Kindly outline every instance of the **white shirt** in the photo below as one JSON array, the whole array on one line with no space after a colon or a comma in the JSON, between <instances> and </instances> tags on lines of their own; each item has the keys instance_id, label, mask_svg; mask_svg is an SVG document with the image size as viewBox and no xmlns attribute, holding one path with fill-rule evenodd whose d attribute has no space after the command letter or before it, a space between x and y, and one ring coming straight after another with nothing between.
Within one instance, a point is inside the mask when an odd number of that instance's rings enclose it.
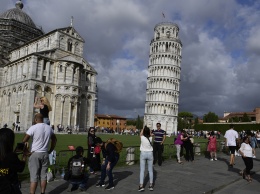
<instances>
[{"instance_id":1,"label":"white shirt","mask_svg":"<svg viewBox=\"0 0 260 194\"><path fill-rule=\"evenodd\" d=\"M140 152L141 151L153 151L153 148L150 142L152 141L152 137L149 137L150 141L149 143L149 141L146 137L142 135L141 138Z\"/></svg>"},{"instance_id":2,"label":"white shirt","mask_svg":"<svg viewBox=\"0 0 260 194\"><path fill-rule=\"evenodd\" d=\"M227 139L227 146L236 146L236 139L238 138L238 134L237 131L234 130L234 129L231 129L227 130L224 137Z\"/></svg>"},{"instance_id":3,"label":"white shirt","mask_svg":"<svg viewBox=\"0 0 260 194\"><path fill-rule=\"evenodd\" d=\"M39 123L32 126L27 130L26 134L32 137L32 141L31 152L48 152L48 147L50 139L53 133L53 129L48 125L44 123Z\"/></svg>"},{"instance_id":4,"label":"white shirt","mask_svg":"<svg viewBox=\"0 0 260 194\"><path fill-rule=\"evenodd\" d=\"M242 143L240 149L239 150L243 153L245 157L253 157L252 148L250 145L251 144Z\"/></svg>"}]
</instances>

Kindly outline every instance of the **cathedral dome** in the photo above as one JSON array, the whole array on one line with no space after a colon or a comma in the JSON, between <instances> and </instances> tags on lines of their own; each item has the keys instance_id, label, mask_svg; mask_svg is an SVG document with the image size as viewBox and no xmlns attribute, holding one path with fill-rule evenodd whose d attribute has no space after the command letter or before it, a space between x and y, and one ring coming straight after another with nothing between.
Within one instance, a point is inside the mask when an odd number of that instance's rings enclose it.
<instances>
[{"instance_id":1,"label":"cathedral dome","mask_svg":"<svg viewBox=\"0 0 260 194\"><path fill-rule=\"evenodd\" d=\"M36 27L33 21L26 13L22 11L23 5L24 4L20 1L17 1L16 4L16 8L11 9L4 12L5 13L0 14L0 18L5 19L12 19L18 21L34 28L36 28Z\"/></svg>"}]
</instances>

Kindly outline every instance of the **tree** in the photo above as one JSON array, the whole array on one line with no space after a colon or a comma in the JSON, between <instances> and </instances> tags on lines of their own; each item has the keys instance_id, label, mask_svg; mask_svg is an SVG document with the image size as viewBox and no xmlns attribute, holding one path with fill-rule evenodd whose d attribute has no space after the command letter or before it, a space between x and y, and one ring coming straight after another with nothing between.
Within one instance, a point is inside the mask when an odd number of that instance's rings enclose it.
<instances>
[{"instance_id":1,"label":"tree","mask_svg":"<svg viewBox=\"0 0 260 194\"><path fill-rule=\"evenodd\" d=\"M211 123L218 122L218 115L214 114L216 113L210 112L209 113L204 115L203 118L203 122L207 123Z\"/></svg>"},{"instance_id":2,"label":"tree","mask_svg":"<svg viewBox=\"0 0 260 194\"><path fill-rule=\"evenodd\" d=\"M178 127L177 125L178 130L183 130L181 129L189 128L190 130L191 126L191 122L193 117L193 114L189 112L182 112L178 113Z\"/></svg>"},{"instance_id":3,"label":"tree","mask_svg":"<svg viewBox=\"0 0 260 194\"><path fill-rule=\"evenodd\" d=\"M136 121L136 128L138 129L142 129L143 127L143 121L141 120L139 114Z\"/></svg>"},{"instance_id":4,"label":"tree","mask_svg":"<svg viewBox=\"0 0 260 194\"><path fill-rule=\"evenodd\" d=\"M242 122L250 122L251 120L247 114L245 113L244 113L242 118Z\"/></svg>"}]
</instances>

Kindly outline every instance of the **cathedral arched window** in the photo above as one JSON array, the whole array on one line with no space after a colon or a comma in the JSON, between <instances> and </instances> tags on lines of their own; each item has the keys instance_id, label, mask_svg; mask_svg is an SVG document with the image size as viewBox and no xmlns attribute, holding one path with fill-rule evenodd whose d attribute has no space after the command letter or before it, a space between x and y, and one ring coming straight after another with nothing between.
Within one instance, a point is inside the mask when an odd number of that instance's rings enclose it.
<instances>
[{"instance_id":1,"label":"cathedral arched window","mask_svg":"<svg viewBox=\"0 0 260 194\"><path fill-rule=\"evenodd\" d=\"M63 70L62 65L60 65L59 70L61 72L62 72L62 68Z\"/></svg>"},{"instance_id":2,"label":"cathedral arched window","mask_svg":"<svg viewBox=\"0 0 260 194\"><path fill-rule=\"evenodd\" d=\"M68 40L67 46L67 50L71 52L72 50L72 44L71 40Z\"/></svg>"}]
</instances>

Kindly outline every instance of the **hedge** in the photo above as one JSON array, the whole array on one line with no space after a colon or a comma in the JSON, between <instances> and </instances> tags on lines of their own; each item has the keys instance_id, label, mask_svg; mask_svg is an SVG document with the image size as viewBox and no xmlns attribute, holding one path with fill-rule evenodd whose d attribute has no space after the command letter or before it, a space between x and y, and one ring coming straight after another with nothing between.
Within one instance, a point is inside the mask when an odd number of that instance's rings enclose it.
<instances>
[{"instance_id":1,"label":"hedge","mask_svg":"<svg viewBox=\"0 0 260 194\"><path fill-rule=\"evenodd\" d=\"M197 131L220 131L222 134L230 128L230 125L231 123L209 123L205 124L198 124L194 126L194 129ZM232 123L234 126L234 129L239 132L244 130L245 131L249 130L254 131L260 130L260 124L251 124L239 123Z\"/></svg>"}]
</instances>

